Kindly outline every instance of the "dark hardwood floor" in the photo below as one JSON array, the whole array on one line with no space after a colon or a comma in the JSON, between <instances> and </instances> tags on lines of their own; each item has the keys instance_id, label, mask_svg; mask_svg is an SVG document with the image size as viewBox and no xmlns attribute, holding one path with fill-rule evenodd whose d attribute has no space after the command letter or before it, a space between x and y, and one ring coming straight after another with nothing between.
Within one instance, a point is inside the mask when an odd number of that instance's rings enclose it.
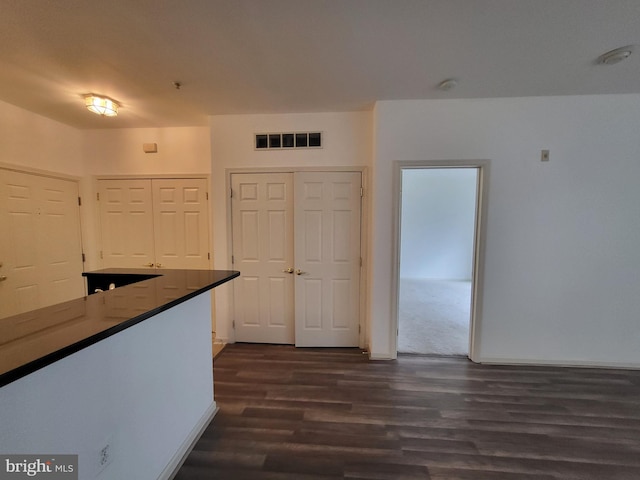
<instances>
[{"instance_id":1,"label":"dark hardwood floor","mask_svg":"<svg viewBox=\"0 0 640 480\"><path fill-rule=\"evenodd\" d=\"M403 356L394 362L371 361L357 349L296 349L290 346L228 345L214 364L215 397L220 410L178 473L175 480L226 479L345 479L520 480L640 480L640 371L541 367L485 366L460 358Z\"/></svg>"}]
</instances>

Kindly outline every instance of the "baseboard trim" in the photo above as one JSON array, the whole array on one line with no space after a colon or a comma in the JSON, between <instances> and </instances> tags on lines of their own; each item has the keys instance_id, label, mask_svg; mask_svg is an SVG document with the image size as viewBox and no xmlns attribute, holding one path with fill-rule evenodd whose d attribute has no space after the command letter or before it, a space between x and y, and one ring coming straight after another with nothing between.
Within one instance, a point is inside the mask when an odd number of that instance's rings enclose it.
<instances>
[{"instance_id":1,"label":"baseboard trim","mask_svg":"<svg viewBox=\"0 0 640 480\"><path fill-rule=\"evenodd\" d=\"M220 356L226 345L225 343L214 343L212 347L213 354L213 358L214 360Z\"/></svg>"},{"instance_id":2,"label":"baseboard trim","mask_svg":"<svg viewBox=\"0 0 640 480\"><path fill-rule=\"evenodd\" d=\"M388 354L384 354L376 353L369 352L369 360L388 360L386 361L394 360L395 358Z\"/></svg>"},{"instance_id":3,"label":"baseboard trim","mask_svg":"<svg viewBox=\"0 0 640 480\"><path fill-rule=\"evenodd\" d=\"M477 359L476 363L491 365L504 365L527 366L552 366L565 367L588 368L617 369L631 369L636 370L640 369L640 364L621 362L599 362L587 361L550 359L552 360L530 359L498 358L491 357L485 358L482 357Z\"/></svg>"},{"instance_id":4,"label":"baseboard trim","mask_svg":"<svg viewBox=\"0 0 640 480\"><path fill-rule=\"evenodd\" d=\"M193 448L215 416L219 409L214 401L207 409L178 450L173 456L168 464L158 478L158 480L170 480L175 477Z\"/></svg>"}]
</instances>

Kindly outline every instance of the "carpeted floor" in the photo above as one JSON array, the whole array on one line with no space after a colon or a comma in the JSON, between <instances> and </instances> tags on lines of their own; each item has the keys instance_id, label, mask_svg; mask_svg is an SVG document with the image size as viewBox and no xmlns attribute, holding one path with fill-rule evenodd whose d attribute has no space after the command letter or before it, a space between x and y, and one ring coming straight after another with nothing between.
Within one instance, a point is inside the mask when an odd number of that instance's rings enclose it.
<instances>
[{"instance_id":1,"label":"carpeted floor","mask_svg":"<svg viewBox=\"0 0 640 480\"><path fill-rule=\"evenodd\" d=\"M410 353L452 355L468 355L471 288L471 281L416 279L400 279L398 353Z\"/></svg>"}]
</instances>

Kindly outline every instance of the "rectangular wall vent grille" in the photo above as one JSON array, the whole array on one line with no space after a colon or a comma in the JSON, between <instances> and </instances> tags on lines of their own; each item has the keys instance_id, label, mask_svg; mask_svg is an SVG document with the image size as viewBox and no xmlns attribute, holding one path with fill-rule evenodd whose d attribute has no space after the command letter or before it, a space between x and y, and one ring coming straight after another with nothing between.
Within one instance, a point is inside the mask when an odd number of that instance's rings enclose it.
<instances>
[{"instance_id":1,"label":"rectangular wall vent grille","mask_svg":"<svg viewBox=\"0 0 640 480\"><path fill-rule=\"evenodd\" d=\"M263 133L255 134L255 141L254 146L256 150L279 150L307 148L322 148L322 132L295 132L293 133Z\"/></svg>"}]
</instances>

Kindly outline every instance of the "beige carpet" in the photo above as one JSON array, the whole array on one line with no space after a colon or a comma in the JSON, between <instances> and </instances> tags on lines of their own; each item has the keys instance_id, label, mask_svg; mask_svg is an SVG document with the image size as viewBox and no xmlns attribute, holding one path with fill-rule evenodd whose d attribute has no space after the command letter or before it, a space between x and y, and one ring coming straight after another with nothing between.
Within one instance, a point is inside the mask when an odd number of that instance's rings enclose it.
<instances>
[{"instance_id":1,"label":"beige carpet","mask_svg":"<svg viewBox=\"0 0 640 480\"><path fill-rule=\"evenodd\" d=\"M398 353L441 354L439 355L468 355L471 285L471 281L412 279L400 279Z\"/></svg>"}]
</instances>

